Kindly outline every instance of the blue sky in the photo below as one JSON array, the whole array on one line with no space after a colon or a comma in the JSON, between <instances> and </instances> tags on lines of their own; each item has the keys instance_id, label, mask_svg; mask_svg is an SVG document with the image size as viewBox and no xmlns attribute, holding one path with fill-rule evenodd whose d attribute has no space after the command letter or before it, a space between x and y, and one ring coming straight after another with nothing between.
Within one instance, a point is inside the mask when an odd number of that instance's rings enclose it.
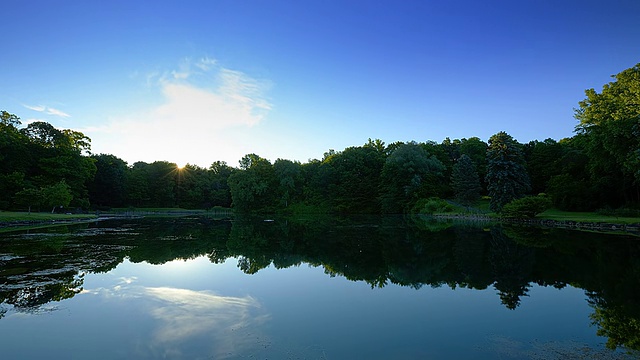
<instances>
[{"instance_id":1,"label":"blue sky","mask_svg":"<svg viewBox=\"0 0 640 360\"><path fill-rule=\"evenodd\" d=\"M244 154L255 153L273 161L279 158L303 161L321 157L325 151L364 144L368 138L379 138L388 143L478 137L484 140L503 130L522 142L570 137L577 122L572 115L587 88L601 89L611 76L640 62L640 0L589 1L506 0L502 1L335 1L211 1L37 1L5 0L0 3L3 27L0 37L4 52L0 60L0 108L21 117L23 124L42 119L57 127L82 131L92 139L92 152L113 154L129 162L163 160L207 166L220 159L235 167Z\"/></svg>"}]
</instances>

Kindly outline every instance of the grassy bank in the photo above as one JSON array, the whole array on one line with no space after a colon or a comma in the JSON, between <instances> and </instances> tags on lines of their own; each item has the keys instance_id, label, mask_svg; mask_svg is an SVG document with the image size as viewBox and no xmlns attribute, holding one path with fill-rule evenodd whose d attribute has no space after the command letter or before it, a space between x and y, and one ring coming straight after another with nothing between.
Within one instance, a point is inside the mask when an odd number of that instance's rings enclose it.
<instances>
[{"instance_id":1,"label":"grassy bank","mask_svg":"<svg viewBox=\"0 0 640 360\"><path fill-rule=\"evenodd\" d=\"M97 219L97 216L93 214L56 214L36 212L16 212L0 211L0 233L21 230L25 230L41 228L75 223Z\"/></svg>"},{"instance_id":2,"label":"grassy bank","mask_svg":"<svg viewBox=\"0 0 640 360\"><path fill-rule=\"evenodd\" d=\"M626 225L633 224L640 224L640 217L634 217L616 216L600 214L596 212L576 212L564 211L553 208L545 211L537 215L534 220L545 220L561 222L592 223L600 223ZM435 213L436 216L444 216L476 218L493 219L497 221L501 220L500 215L490 211L488 200L483 199L471 208L467 209L462 207L454 206L454 210L440 213Z\"/></svg>"},{"instance_id":3,"label":"grassy bank","mask_svg":"<svg viewBox=\"0 0 640 360\"><path fill-rule=\"evenodd\" d=\"M602 215L592 212L571 212L554 209L550 209L536 216L540 219L560 221L573 221L577 222L600 223L623 224L621 225L632 224L636 224L640 223L640 218L636 217L623 217Z\"/></svg>"}]
</instances>

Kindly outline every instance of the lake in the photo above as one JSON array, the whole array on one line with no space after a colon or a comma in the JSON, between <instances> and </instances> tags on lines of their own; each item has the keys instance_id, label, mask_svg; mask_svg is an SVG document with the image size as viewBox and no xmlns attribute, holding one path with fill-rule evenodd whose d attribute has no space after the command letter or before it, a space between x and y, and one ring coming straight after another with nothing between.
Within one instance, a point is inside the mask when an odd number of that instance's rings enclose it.
<instances>
[{"instance_id":1,"label":"lake","mask_svg":"<svg viewBox=\"0 0 640 360\"><path fill-rule=\"evenodd\" d=\"M237 218L232 221L195 217L104 220L85 224L0 234L0 337L2 359L519 359L634 359L640 346L640 241L637 237L484 223L463 224L418 217L388 217Z\"/></svg>"}]
</instances>

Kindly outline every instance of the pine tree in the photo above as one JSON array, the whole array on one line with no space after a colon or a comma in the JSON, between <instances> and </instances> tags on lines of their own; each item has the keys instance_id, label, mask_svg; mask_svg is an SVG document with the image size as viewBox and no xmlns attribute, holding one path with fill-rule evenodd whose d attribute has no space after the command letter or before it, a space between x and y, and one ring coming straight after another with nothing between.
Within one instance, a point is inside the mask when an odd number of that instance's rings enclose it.
<instances>
[{"instance_id":1,"label":"pine tree","mask_svg":"<svg viewBox=\"0 0 640 360\"><path fill-rule=\"evenodd\" d=\"M482 189L476 168L470 157L465 154L463 154L453 167L452 172L451 181L455 196L456 201L466 206L469 206L475 203L480 197L480 193Z\"/></svg>"},{"instance_id":2,"label":"pine tree","mask_svg":"<svg viewBox=\"0 0 640 360\"><path fill-rule=\"evenodd\" d=\"M491 197L490 204L490 209L496 212L500 212L503 206L513 200L523 197L530 189L530 181L524 163L524 157L518 143L509 135L505 132L500 132L489 138L489 146L487 152L487 174L485 178L489 195Z\"/></svg>"}]
</instances>

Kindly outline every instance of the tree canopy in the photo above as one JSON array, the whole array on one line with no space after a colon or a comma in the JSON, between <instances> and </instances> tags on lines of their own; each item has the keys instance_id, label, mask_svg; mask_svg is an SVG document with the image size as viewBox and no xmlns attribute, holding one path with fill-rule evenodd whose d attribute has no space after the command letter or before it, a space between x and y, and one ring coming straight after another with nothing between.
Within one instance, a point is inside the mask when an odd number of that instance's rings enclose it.
<instances>
[{"instance_id":1,"label":"tree canopy","mask_svg":"<svg viewBox=\"0 0 640 360\"><path fill-rule=\"evenodd\" d=\"M310 211L344 213L400 213L408 211L417 204L436 197L456 200L469 207L480 195L489 195L492 211L500 211L505 204L527 195L547 194L555 206L561 209L587 211L603 208L640 207L640 63L615 75L612 82L604 85L600 93L590 88L574 113L578 122L575 135L569 138L536 140L521 144L505 131L497 132L486 143L478 137L455 139L446 138L440 143L431 140L387 143L369 138L365 144L340 150L329 149L320 159L311 159L305 163L283 159L269 160L253 153L243 156L236 168L215 160L208 169L190 165L180 169L176 164L165 161L127 163L112 154L91 154L91 140L81 132L58 128L39 120L23 126L19 117L6 111L0 112L0 209L26 209L30 206L39 207L36 192L64 181L71 196L68 206L78 209L98 209L114 207L182 207L189 208L232 207L241 212L281 212Z\"/></svg>"}]
</instances>

